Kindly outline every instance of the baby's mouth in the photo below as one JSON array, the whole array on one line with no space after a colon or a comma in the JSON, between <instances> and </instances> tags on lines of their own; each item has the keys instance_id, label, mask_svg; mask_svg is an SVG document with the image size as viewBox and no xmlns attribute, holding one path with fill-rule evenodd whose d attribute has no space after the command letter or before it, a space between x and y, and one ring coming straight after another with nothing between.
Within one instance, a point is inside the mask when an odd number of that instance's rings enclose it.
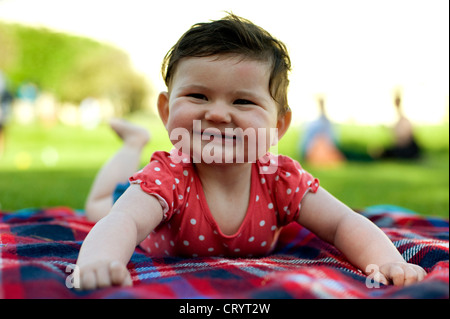
<instances>
[{"instance_id":1,"label":"baby's mouth","mask_svg":"<svg viewBox=\"0 0 450 319\"><path fill-rule=\"evenodd\" d=\"M204 131L202 133L202 139L205 140L210 140L210 141L216 138L219 138L227 140L235 140L237 136L233 135L228 135L224 133L216 133Z\"/></svg>"},{"instance_id":2,"label":"baby's mouth","mask_svg":"<svg viewBox=\"0 0 450 319\"><path fill-rule=\"evenodd\" d=\"M217 139L222 140L225 142L231 142L236 140L237 136L233 134L229 134L222 132L221 133L218 129L216 130L211 130L205 129L207 130L198 131L194 131L194 135L195 134L201 135L203 141L212 141Z\"/></svg>"}]
</instances>

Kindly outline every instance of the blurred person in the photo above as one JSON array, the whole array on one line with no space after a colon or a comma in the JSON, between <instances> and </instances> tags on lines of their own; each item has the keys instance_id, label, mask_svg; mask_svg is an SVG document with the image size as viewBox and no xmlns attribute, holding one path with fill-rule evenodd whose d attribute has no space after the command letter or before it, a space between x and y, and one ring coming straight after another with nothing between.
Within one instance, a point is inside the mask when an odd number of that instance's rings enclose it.
<instances>
[{"instance_id":1,"label":"blurred person","mask_svg":"<svg viewBox=\"0 0 450 319\"><path fill-rule=\"evenodd\" d=\"M415 138L414 133L413 127L410 121L405 115L403 111L402 104L402 100L400 92L396 92L394 98L394 106L396 110L397 116L397 120L395 124L392 129L393 136L394 138L394 142L392 146L384 150L379 157L382 158L415 159L420 157L421 150L417 143Z\"/></svg>"},{"instance_id":2,"label":"blurred person","mask_svg":"<svg viewBox=\"0 0 450 319\"><path fill-rule=\"evenodd\" d=\"M366 218L352 210L319 186L319 181L303 169L298 162L286 156L268 153L271 145L276 144L290 126L292 114L287 102L288 76L290 61L285 45L263 29L246 20L231 14L223 19L194 25L181 37L164 58L163 75L168 90L159 94L157 102L158 112L174 146L171 152L155 151L149 164L129 178L130 184L116 202L112 204L113 187L134 169L141 149L148 142L148 136L139 128L123 122L112 122L112 127L124 141L123 146L99 172L90 195L97 190L105 192L89 205L98 204L97 210L86 209L87 217L97 222L85 239L80 250L74 275L79 276L81 289L92 289L115 285L132 285L132 280L127 265L137 245L152 255L252 257L264 256L272 252L282 227L292 222L297 222L340 250L351 263L367 274L372 274L375 264L379 270L376 275L385 284L407 285L423 279L426 273L420 266L407 263L386 235ZM257 138L252 142L247 138L230 133L230 129L258 131ZM214 150L226 152L212 155L208 150L212 143ZM269 135L273 128L279 131L276 136ZM245 160L241 160L237 151L245 153ZM229 154L232 161L223 161ZM253 159L253 152L259 157Z\"/></svg>"},{"instance_id":3,"label":"blurred person","mask_svg":"<svg viewBox=\"0 0 450 319\"><path fill-rule=\"evenodd\" d=\"M9 119L11 107L12 99L13 101L13 96L8 89L7 84L6 76L0 71L0 158L3 155L5 147L5 127Z\"/></svg>"},{"instance_id":4,"label":"blurred person","mask_svg":"<svg viewBox=\"0 0 450 319\"><path fill-rule=\"evenodd\" d=\"M323 166L332 166L345 161L345 157L339 149L337 136L332 123L326 114L325 103L323 96L317 99L319 112L319 117L308 125L305 131L301 148L301 153L304 160L312 165Z\"/></svg>"},{"instance_id":5,"label":"blurred person","mask_svg":"<svg viewBox=\"0 0 450 319\"><path fill-rule=\"evenodd\" d=\"M18 89L17 94L17 102L14 108L15 117L18 122L22 124L29 124L33 122L35 118L36 114L35 103L39 93L38 88L34 83L28 81L21 84Z\"/></svg>"}]
</instances>

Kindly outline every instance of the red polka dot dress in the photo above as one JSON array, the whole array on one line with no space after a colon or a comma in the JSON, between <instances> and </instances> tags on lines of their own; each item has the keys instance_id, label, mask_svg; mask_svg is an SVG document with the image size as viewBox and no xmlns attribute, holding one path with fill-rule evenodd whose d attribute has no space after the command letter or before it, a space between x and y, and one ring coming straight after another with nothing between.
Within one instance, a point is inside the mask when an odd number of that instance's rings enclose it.
<instances>
[{"instance_id":1,"label":"red polka dot dress","mask_svg":"<svg viewBox=\"0 0 450 319\"><path fill-rule=\"evenodd\" d=\"M201 183L189 158L184 158L184 161L173 161L173 153L155 152L152 156L150 163L130 178L130 183L139 183L143 191L158 198L163 208L164 218L160 225L141 242L140 246L149 253L156 256L186 256L190 257L207 256L248 257L266 255L271 252L275 245L280 231L282 227L297 219L300 212L302 199L309 192L317 192L319 181L302 169L299 163L285 156L268 154L262 160L252 164L252 171L250 197L246 215L236 234L227 235L222 232L212 216L204 195Z\"/></svg>"}]
</instances>

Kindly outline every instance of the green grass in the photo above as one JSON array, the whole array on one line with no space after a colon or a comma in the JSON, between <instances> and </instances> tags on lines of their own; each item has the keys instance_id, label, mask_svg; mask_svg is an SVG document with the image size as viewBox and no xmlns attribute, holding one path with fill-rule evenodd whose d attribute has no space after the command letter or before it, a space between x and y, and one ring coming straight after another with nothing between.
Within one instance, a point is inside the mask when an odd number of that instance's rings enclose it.
<instances>
[{"instance_id":1,"label":"green grass","mask_svg":"<svg viewBox=\"0 0 450 319\"><path fill-rule=\"evenodd\" d=\"M110 158L120 146L120 141L106 124L94 130L85 130L79 127L70 127L59 125L48 127L37 125L23 126L10 124L6 132L6 147L4 155L0 159L0 209L10 211L31 207L68 206L79 209L83 208L85 199L96 173L103 163ZM423 214L449 218L449 179L448 124L440 126L430 127L421 127L417 129L418 139L425 148L425 153L422 159L415 161L350 161L336 168L321 168L304 165L306 169L321 180L321 185L349 206L357 209L380 204L390 204L402 206ZM384 127L367 127L345 126L340 128L343 147L360 152L367 152L367 147L374 148L382 146L389 142L389 135ZM152 152L159 149L168 150L171 146L164 128L158 119L140 116L135 116L133 120L148 127L152 133L152 141L142 154L142 166L148 161ZM298 159L299 128L293 127L279 143L278 152Z\"/></svg>"},{"instance_id":2,"label":"green grass","mask_svg":"<svg viewBox=\"0 0 450 319\"><path fill-rule=\"evenodd\" d=\"M401 206L425 215L439 216L448 218L449 214L449 127L447 123L440 126L425 126L416 128L417 139L424 150L423 158L416 160L408 161L394 160L372 161L374 160L349 161L336 168L321 168L303 164L304 168L320 179L322 186L335 196L352 208L359 209L373 205L388 204ZM342 148L358 153L366 153L387 145L392 141L387 127L361 127L348 125L339 127ZM299 160L298 148L297 146L301 130L297 128L292 128L281 141L278 151L282 154L286 154Z\"/></svg>"}]
</instances>

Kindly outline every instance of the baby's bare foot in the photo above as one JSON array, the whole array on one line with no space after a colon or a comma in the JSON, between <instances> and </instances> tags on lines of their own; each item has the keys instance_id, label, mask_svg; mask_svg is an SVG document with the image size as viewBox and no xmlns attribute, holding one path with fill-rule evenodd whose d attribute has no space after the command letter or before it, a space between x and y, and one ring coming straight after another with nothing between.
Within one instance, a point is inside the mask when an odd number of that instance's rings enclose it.
<instances>
[{"instance_id":1,"label":"baby's bare foot","mask_svg":"<svg viewBox=\"0 0 450 319\"><path fill-rule=\"evenodd\" d=\"M124 120L118 119L114 119L109 122L110 126L123 141L127 145L135 147L143 148L150 140L150 133L144 128Z\"/></svg>"}]
</instances>

